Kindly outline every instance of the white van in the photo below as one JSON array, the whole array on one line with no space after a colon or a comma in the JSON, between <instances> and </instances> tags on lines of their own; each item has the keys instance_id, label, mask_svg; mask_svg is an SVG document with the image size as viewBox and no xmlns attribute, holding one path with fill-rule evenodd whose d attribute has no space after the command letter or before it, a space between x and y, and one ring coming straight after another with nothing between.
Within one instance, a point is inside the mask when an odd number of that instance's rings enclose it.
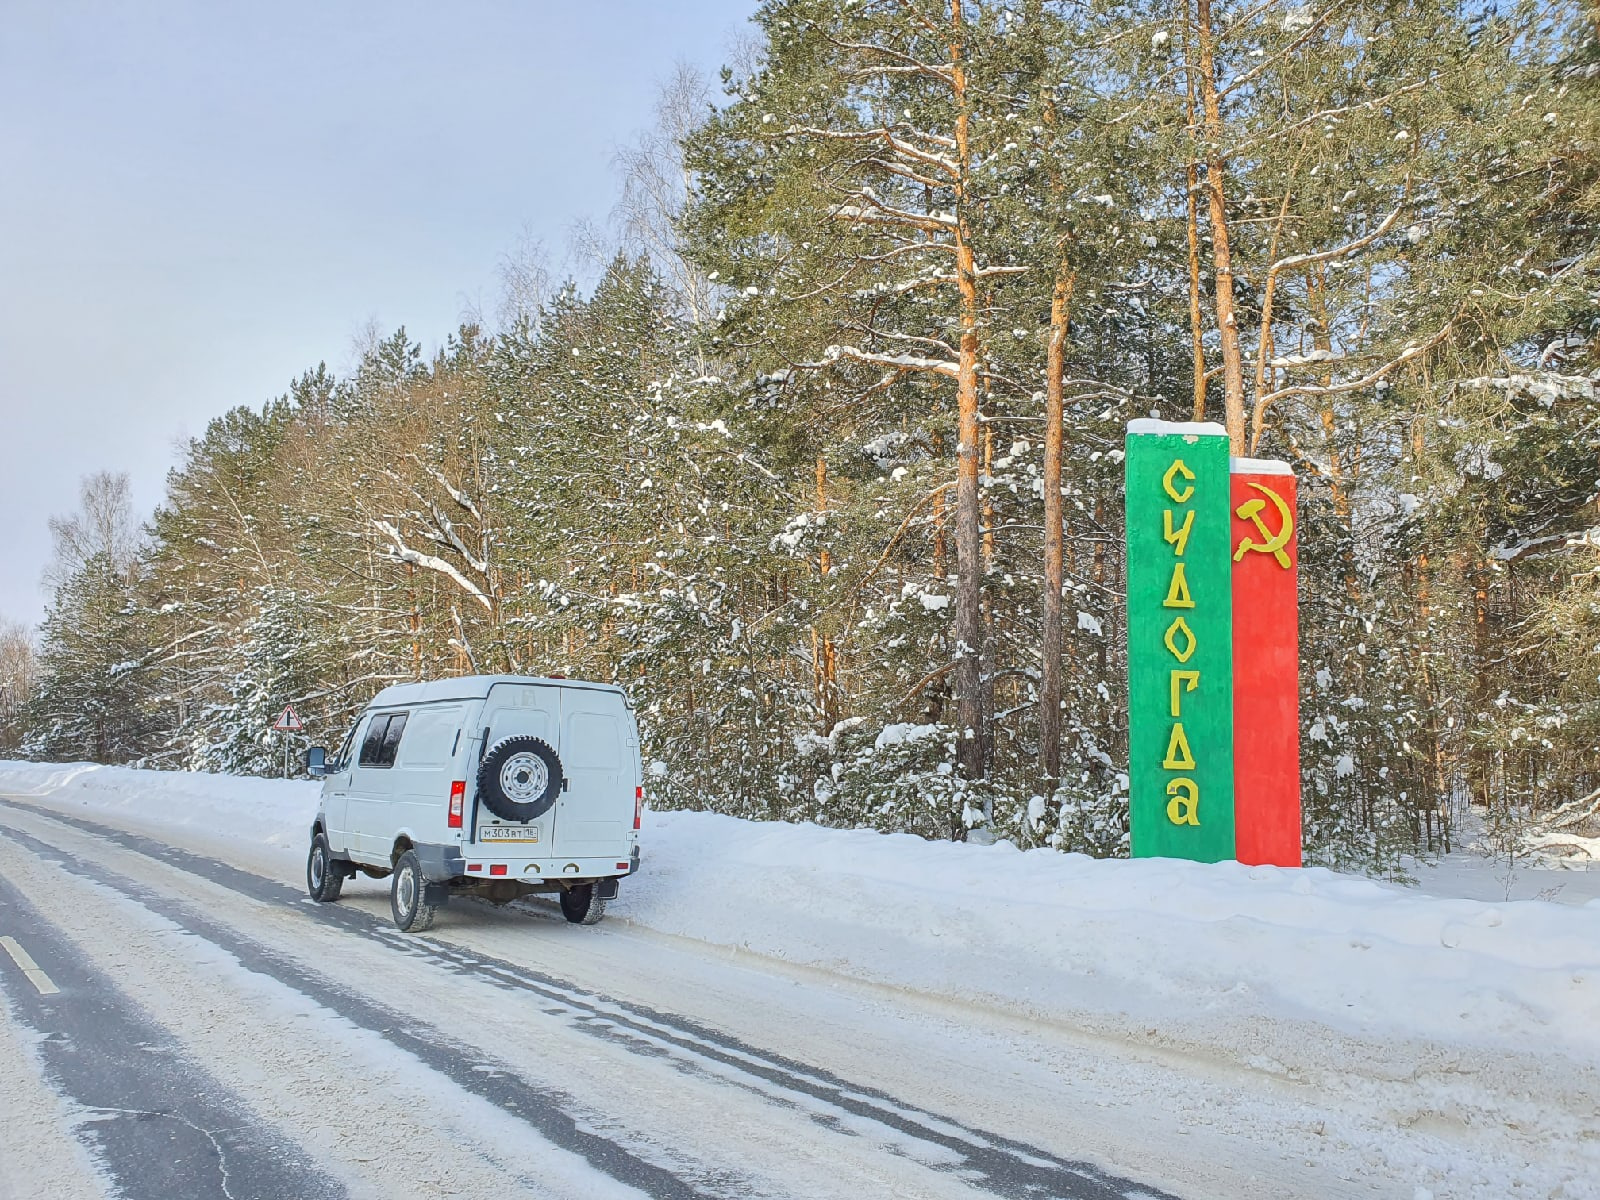
<instances>
[{"instance_id":1,"label":"white van","mask_svg":"<svg viewBox=\"0 0 1600 1200\"><path fill-rule=\"evenodd\" d=\"M637 726L623 690L606 684L500 675L464 677L393 686L380 692L356 722L334 758L319 747L307 752L307 771L324 779L320 809L312 826L307 889L319 902L338 899L344 880L358 870L375 878L390 877L393 920L402 931L424 931L451 895L477 895L501 904L534 893L558 893L567 920L591 925L600 919L621 878L637 870L642 787Z\"/></svg>"}]
</instances>

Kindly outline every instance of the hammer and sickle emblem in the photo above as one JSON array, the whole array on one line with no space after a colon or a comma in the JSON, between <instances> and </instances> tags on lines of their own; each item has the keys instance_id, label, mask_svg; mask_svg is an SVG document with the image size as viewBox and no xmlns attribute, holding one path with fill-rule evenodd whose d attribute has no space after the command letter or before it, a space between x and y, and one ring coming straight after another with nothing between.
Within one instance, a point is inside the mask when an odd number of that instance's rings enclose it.
<instances>
[{"instance_id":1,"label":"hammer and sickle emblem","mask_svg":"<svg viewBox=\"0 0 1600 1200\"><path fill-rule=\"evenodd\" d=\"M1294 531L1294 519L1288 505L1277 492L1256 482L1246 481L1249 486L1269 498L1279 515L1279 531L1274 535L1260 515L1268 505L1263 499L1248 499L1235 510L1238 517L1253 523L1262 540L1256 543L1247 535L1240 541L1233 560L1240 561L1250 551L1273 554L1281 568L1289 569L1291 565L1289 556L1285 549Z\"/></svg>"}]
</instances>

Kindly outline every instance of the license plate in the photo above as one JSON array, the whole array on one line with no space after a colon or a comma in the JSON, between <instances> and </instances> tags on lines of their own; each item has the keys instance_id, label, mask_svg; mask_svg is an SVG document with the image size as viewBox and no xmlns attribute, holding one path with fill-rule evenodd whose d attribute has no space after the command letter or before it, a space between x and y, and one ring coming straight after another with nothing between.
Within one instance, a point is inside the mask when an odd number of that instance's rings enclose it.
<instances>
[{"instance_id":1,"label":"license plate","mask_svg":"<svg viewBox=\"0 0 1600 1200\"><path fill-rule=\"evenodd\" d=\"M515 842L538 843L538 827L489 826L479 828L479 840L485 842Z\"/></svg>"}]
</instances>

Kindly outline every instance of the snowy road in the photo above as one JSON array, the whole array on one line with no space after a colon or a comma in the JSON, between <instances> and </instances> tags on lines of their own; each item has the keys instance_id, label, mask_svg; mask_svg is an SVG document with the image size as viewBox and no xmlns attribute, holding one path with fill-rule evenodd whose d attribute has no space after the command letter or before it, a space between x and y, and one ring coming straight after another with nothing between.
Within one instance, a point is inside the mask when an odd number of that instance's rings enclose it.
<instances>
[{"instance_id":1,"label":"snowy road","mask_svg":"<svg viewBox=\"0 0 1600 1200\"><path fill-rule=\"evenodd\" d=\"M311 904L279 852L58 811L41 798L0 798L0 930L35 968L0 957L0 1078L17 1082L0 1090L0 1197L647 1196L676 1197L1108 1197L1585 1196L1534 1173L1508 1181L1504 1150L1478 1130L1427 1126L1376 1137L1354 1094L1321 1098L1281 1075L1206 1056L1171 1053L705 945L621 921L569 927L552 905L453 904L428 937L393 931L382 884L354 882L338 905ZM1417 1165L1448 1161L1457 1187L1417 1190ZM708 886L706 904L740 904Z\"/></svg>"}]
</instances>

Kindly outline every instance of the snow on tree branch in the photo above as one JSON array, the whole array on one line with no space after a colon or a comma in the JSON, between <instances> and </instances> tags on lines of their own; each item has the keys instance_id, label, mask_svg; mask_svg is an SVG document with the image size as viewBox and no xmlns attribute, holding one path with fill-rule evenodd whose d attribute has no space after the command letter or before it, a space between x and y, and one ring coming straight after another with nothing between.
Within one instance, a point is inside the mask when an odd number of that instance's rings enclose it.
<instances>
[{"instance_id":1,"label":"snow on tree branch","mask_svg":"<svg viewBox=\"0 0 1600 1200\"><path fill-rule=\"evenodd\" d=\"M371 524L392 542L381 553L391 561L413 564L451 579L463 591L473 598L487 611L493 612L493 603L487 595L455 567L443 559L417 551L406 546L397 528L390 522L374 519Z\"/></svg>"}]
</instances>

